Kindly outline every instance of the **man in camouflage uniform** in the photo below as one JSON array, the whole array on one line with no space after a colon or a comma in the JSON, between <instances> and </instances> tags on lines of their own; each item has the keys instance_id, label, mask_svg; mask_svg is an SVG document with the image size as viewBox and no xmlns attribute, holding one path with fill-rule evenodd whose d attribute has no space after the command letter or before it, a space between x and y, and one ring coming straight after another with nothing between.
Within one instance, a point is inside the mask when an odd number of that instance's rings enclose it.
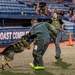
<instances>
[{"instance_id":1,"label":"man in camouflage uniform","mask_svg":"<svg viewBox=\"0 0 75 75\"><path fill-rule=\"evenodd\" d=\"M33 63L30 63L30 66L34 69L44 69L44 67L43 58L42 58L50 42L50 37L51 39L50 34L53 38L56 38L57 34L57 32L55 28L51 25L50 24L45 22L41 23L36 23L36 20L35 22L30 30L28 38L31 38L29 37L34 38L35 38L34 42L33 55L33 59L34 57ZM35 21L33 20L30 22L33 23L32 21ZM51 35L51 34L52 34L53 35Z\"/></svg>"}]
</instances>

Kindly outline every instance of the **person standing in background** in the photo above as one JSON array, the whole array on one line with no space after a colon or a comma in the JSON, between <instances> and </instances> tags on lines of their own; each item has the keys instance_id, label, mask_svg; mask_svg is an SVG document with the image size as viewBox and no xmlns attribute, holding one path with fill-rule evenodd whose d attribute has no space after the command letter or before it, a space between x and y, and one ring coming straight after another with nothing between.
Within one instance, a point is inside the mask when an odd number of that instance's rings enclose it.
<instances>
[{"instance_id":1,"label":"person standing in background","mask_svg":"<svg viewBox=\"0 0 75 75\"><path fill-rule=\"evenodd\" d=\"M56 59L60 58L61 52L60 45L59 45L61 38L61 33L64 29L64 24L62 20L58 18L58 14L55 12L54 12L52 17L53 18L49 20L49 23L53 25L56 29L58 33L57 38L54 40L53 40L55 44L55 45L56 50L55 48L56 53L55 59L56 57Z\"/></svg>"}]
</instances>

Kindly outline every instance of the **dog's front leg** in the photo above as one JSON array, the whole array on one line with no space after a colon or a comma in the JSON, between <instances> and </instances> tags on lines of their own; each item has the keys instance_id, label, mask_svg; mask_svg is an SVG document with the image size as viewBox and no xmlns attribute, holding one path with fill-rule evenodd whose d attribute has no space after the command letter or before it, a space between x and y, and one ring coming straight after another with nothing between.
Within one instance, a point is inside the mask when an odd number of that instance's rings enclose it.
<instances>
[{"instance_id":1,"label":"dog's front leg","mask_svg":"<svg viewBox=\"0 0 75 75\"><path fill-rule=\"evenodd\" d=\"M12 67L10 64L11 61L8 61L7 59L6 64L9 68L13 68Z\"/></svg>"}]
</instances>

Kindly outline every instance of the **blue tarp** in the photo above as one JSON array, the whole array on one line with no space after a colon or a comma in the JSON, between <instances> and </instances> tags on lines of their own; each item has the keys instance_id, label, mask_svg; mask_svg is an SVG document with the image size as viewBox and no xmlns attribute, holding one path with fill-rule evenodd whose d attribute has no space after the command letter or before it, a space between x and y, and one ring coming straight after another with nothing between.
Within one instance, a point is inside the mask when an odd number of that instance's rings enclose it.
<instances>
[{"instance_id":1,"label":"blue tarp","mask_svg":"<svg viewBox=\"0 0 75 75\"><path fill-rule=\"evenodd\" d=\"M12 28L7 28L3 27L5 28L0 28L0 46L7 45L8 45L16 41L21 38L21 37L29 32L30 27L12 27L14 28L10 27Z\"/></svg>"}]
</instances>

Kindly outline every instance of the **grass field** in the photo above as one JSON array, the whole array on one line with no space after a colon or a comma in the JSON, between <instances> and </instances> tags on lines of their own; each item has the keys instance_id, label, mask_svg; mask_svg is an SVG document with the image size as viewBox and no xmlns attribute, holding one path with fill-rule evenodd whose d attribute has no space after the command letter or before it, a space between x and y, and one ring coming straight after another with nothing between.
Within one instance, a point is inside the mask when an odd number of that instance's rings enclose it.
<instances>
[{"instance_id":1,"label":"grass field","mask_svg":"<svg viewBox=\"0 0 75 75\"><path fill-rule=\"evenodd\" d=\"M75 43L74 46L61 46L61 52L62 50L61 59L57 60L56 60L54 56L55 56L55 50L53 46L54 45L50 45L47 50L45 54L44 55L43 59L44 59L45 70L33 70L29 65L29 63L33 61L32 52L32 50L29 50L31 51L26 50L23 52L19 54L16 54L15 57L14 62L13 60L11 64L13 67L11 69L6 66L4 71L3 71L0 69L0 75L75 75ZM0 67L1 67L1 62L0 63ZM0 59L1 60L1 56Z\"/></svg>"}]
</instances>

